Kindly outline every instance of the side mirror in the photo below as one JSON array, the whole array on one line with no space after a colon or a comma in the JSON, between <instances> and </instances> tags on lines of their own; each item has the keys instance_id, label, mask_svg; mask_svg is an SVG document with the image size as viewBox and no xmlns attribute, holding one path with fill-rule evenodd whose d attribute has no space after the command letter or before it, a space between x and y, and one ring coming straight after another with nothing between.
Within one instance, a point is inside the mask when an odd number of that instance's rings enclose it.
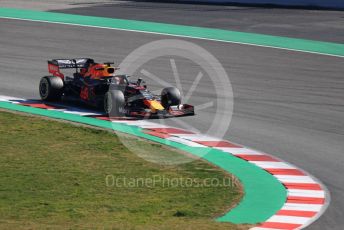
<instances>
[{"instance_id":1,"label":"side mirror","mask_svg":"<svg viewBox=\"0 0 344 230\"><path fill-rule=\"evenodd\" d=\"M138 78L137 83L138 86L140 86L143 81L142 82L142 78Z\"/></svg>"}]
</instances>

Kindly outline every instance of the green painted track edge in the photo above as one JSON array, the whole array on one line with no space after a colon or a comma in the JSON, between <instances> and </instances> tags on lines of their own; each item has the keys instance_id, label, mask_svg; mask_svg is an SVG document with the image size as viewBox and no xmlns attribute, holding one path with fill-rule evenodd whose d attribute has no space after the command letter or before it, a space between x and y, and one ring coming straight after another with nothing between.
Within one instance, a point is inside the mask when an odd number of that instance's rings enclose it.
<instances>
[{"instance_id":1,"label":"green painted track edge","mask_svg":"<svg viewBox=\"0 0 344 230\"><path fill-rule=\"evenodd\" d=\"M94 27L151 33L202 39L219 41L235 43L276 48L313 53L340 57L344 57L344 44L325 42L312 40L300 39L284 37L234 31L218 29L189 26L141 21L109 18L78 15L36 11L32 10L8 8L0 8L0 18L9 18L27 20L74 25Z\"/></svg>"},{"instance_id":2,"label":"green painted track edge","mask_svg":"<svg viewBox=\"0 0 344 230\"><path fill-rule=\"evenodd\" d=\"M263 222L280 210L286 200L287 193L285 187L274 177L262 169L241 159L234 156L215 149L208 148L190 147L186 145L169 141L143 133L141 128L120 123L116 123L78 115L65 113L58 111L49 110L34 108L6 102L0 102L0 108L48 117L56 119L60 119L89 125L129 134L143 138L178 149L185 151L193 155L198 156L218 167L236 176L240 181L244 189L244 194L243 198L237 206L216 220L220 222L231 222L237 224L245 223L252 224Z\"/></svg>"}]
</instances>

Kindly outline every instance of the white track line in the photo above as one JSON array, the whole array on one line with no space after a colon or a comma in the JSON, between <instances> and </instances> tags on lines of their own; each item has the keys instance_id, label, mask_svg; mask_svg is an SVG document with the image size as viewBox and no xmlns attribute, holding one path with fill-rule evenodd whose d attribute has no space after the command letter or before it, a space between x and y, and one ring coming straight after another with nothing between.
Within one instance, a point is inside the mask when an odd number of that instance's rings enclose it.
<instances>
[{"instance_id":1,"label":"white track line","mask_svg":"<svg viewBox=\"0 0 344 230\"><path fill-rule=\"evenodd\" d=\"M27 21L38 22L56 24L85 27L96 28L114 30L142 33L161 35L176 37L189 38L203 40L215 41L217 42L230 43L244 45L259 47L267 48L284 50L297 52L313 54L327 56L333 57L344 58L344 56L331 54L327 54L313 51L308 51L295 49L279 47L265 45L261 45L249 43L241 42L230 41L218 39L205 38L194 36L181 35L177 35L166 33L155 32L143 31L127 29L116 28L112 28L103 26L83 25L74 23L54 22L43 20L25 19L21 18L11 17L0 16L0 18L15 20Z\"/></svg>"},{"instance_id":2,"label":"white track line","mask_svg":"<svg viewBox=\"0 0 344 230\"><path fill-rule=\"evenodd\" d=\"M320 191L312 190L308 190L292 189L288 189L288 196L306 197L325 198L325 192L321 190Z\"/></svg>"}]
</instances>

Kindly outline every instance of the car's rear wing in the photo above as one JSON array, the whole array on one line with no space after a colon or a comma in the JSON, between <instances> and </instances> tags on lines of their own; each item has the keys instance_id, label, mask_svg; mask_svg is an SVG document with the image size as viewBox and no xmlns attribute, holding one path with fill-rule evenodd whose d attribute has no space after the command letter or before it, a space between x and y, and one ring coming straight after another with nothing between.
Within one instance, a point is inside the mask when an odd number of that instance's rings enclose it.
<instances>
[{"instance_id":1,"label":"car's rear wing","mask_svg":"<svg viewBox=\"0 0 344 230\"><path fill-rule=\"evenodd\" d=\"M48 63L59 67L60 69L77 68L83 68L87 67L90 63L94 63L94 60L89 58L75 58L73 59L57 59L49 60Z\"/></svg>"},{"instance_id":2,"label":"car's rear wing","mask_svg":"<svg viewBox=\"0 0 344 230\"><path fill-rule=\"evenodd\" d=\"M55 76L59 77L63 79L65 77L64 76L60 71L60 69L79 68L87 68L90 63L94 63L94 60L90 58L75 58L73 59L56 59L48 60L48 71Z\"/></svg>"}]
</instances>

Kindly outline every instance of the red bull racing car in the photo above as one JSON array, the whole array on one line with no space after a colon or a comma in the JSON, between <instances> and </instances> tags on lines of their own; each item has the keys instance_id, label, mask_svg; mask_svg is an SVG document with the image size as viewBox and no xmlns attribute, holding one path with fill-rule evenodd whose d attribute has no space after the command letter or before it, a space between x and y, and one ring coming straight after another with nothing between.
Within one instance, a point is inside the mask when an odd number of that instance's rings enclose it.
<instances>
[{"instance_id":1,"label":"red bull racing car","mask_svg":"<svg viewBox=\"0 0 344 230\"><path fill-rule=\"evenodd\" d=\"M50 75L41 78L39 85L39 92L43 101L58 101L71 100L80 102L100 109L110 116L118 117L119 116L144 117L164 117L194 115L194 106L186 104L181 104L181 95L179 90L174 87L168 87L163 89L160 95L156 95L149 91L140 77L135 81L130 81L129 75L116 75L115 73L119 68L111 66L114 63L96 63L92 58L77 58L73 59L54 59L48 61L48 68ZM60 70L63 69L74 69L72 76L65 76Z\"/></svg>"}]
</instances>

